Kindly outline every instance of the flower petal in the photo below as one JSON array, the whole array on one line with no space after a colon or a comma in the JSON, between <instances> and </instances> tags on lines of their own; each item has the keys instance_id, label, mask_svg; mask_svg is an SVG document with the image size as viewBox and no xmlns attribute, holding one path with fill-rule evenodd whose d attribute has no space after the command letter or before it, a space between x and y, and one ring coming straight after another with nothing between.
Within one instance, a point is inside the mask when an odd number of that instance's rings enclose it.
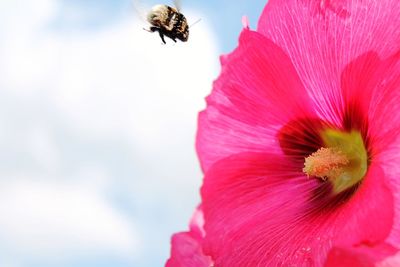
<instances>
[{"instance_id":1,"label":"flower petal","mask_svg":"<svg viewBox=\"0 0 400 267\"><path fill-rule=\"evenodd\" d=\"M381 166L384 171L387 178L386 182L393 194L395 206L394 207L395 217L392 232L387 241L395 245L400 245L400 169L399 165L400 159L400 115L399 110L400 106L400 52L390 57L377 63L377 69L375 75L377 82L367 113L369 117L368 136L371 149L370 154L373 161Z\"/></svg>"},{"instance_id":2,"label":"flower petal","mask_svg":"<svg viewBox=\"0 0 400 267\"><path fill-rule=\"evenodd\" d=\"M166 267L185 267L189 266L194 267L210 267L212 264L211 258L203 253L202 245L203 239L205 233L203 227L204 221L203 214L201 208L197 208L191 220L190 225L190 232L181 232L173 235L171 242L171 255L170 259L166 262Z\"/></svg>"},{"instance_id":3,"label":"flower petal","mask_svg":"<svg viewBox=\"0 0 400 267\"><path fill-rule=\"evenodd\" d=\"M391 193L384 184L385 177L378 166L370 166L368 173L358 190L352 196L343 196L346 200L329 198L325 193L325 184L315 179L309 179L296 170L297 166L283 157L256 153L242 153L217 162L206 175L202 193L206 235L204 243L204 250L207 255L211 255L217 266L323 266L328 252L334 244L342 246L364 243L372 244L384 240L391 230L393 215L393 206Z\"/></svg>"},{"instance_id":4,"label":"flower petal","mask_svg":"<svg viewBox=\"0 0 400 267\"><path fill-rule=\"evenodd\" d=\"M216 161L232 154L247 151L258 152L280 150L275 137L277 130L289 121L299 116L306 116L313 108L295 70L292 65L290 59L284 54L282 50L261 34L244 29L241 35L238 48L231 54L222 58L223 65L220 77L215 81L212 93L207 99L207 109L200 113L197 140L197 149L204 172Z\"/></svg>"},{"instance_id":5,"label":"flower petal","mask_svg":"<svg viewBox=\"0 0 400 267\"><path fill-rule=\"evenodd\" d=\"M212 262L209 257L203 254L201 246L201 242L190 232L180 232L172 236L171 247L171 255L170 259L166 262L166 267L185 267L189 266L194 267L210 267Z\"/></svg>"},{"instance_id":6,"label":"flower petal","mask_svg":"<svg viewBox=\"0 0 400 267\"><path fill-rule=\"evenodd\" d=\"M340 78L345 67L353 61L364 54L374 52L380 58L385 59L397 53L400 48L400 7L400 2L395 0L269 0L259 21L258 30L277 45L282 48L292 61L295 69L308 93L313 100L320 116L338 125L341 123L342 115L347 103L343 102ZM363 73L365 81L369 78L368 71ZM373 61L365 63L373 67Z\"/></svg>"},{"instance_id":7,"label":"flower petal","mask_svg":"<svg viewBox=\"0 0 400 267\"><path fill-rule=\"evenodd\" d=\"M400 149L399 139L394 145L388 148L386 152L381 154L377 160L376 158L377 164L381 165L384 169L385 175L385 182L391 190L394 200L394 212L394 219L392 228L389 236L386 241L387 242L395 246L400 246L400 179L399 181L400 173L399 161Z\"/></svg>"},{"instance_id":8,"label":"flower petal","mask_svg":"<svg viewBox=\"0 0 400 267\"><path fill-rule=\"evenodd\" d=\"M400 133L400 115L398 112L400 100L400 68L400 52L385 59L380 59L376 53L372 52L366 53L358 57L345 67L342 73L341 82L343 101L345 103L343 123L344 129L354 129L361 130L369 148L371 157L375 157L380 153L388 148L398 137Z\"/></svg>"},{"instance_id":9,"label":"flower petal","mask_svg":"<svg viewBox=\"0 0 400 267\"><path fill-rule=\"evenodd\" d=\"M377 53L369 52L359 57L351 63L347 65L342 74L342 91L344 100L347 104L345 113L344 126L349 129L354 128L360 129L366 141L370 157L373 162L380 165L385 174L387 186L392 190L394 200L395 217L392 232L388 240L391 244L400 244L400 181L398 178L400 175L400 169L397 164L400 160L400 113L398 112L400 107L400 52L397 53L385 59L379 58Z\"/></svg>"},{"instance_id":10,"label":"flower petal","mask_svg":"<svg viewBox=\"0 0 400 267\"><path fill-rule=\"evenodd\" d=\"M400 266L400 254L398 250L391 246L387 244L383 243L376 246L371 247L367 246L351 247L342 248L344 247L335 247L331 249L328 255L327 260L324 266L327 267L348 266L357 267L396 267Z\"/></svg>"}]
</instances>

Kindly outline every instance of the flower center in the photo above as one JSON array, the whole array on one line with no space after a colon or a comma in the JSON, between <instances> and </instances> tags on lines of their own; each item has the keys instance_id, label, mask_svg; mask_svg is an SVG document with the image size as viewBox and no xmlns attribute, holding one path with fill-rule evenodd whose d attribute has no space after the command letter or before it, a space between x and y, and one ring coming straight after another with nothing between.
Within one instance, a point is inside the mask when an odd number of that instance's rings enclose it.
<instances>
[{"instance_id":1,"label":"flower center","mask_svg":"<svg viewBox=\"0 0 400 267\"><path fill-rule=\"evenodd\" d=\"M333 192L335 194L345 191L360 182L367 172L368 158L367 152L365 148L361 134L357 131L346 132L330 129L322 131L321 136L324 146L304 159L305 161L303 171L310 177L316 177L329 182L332 184Z\"/></svg>"}]
</instances>

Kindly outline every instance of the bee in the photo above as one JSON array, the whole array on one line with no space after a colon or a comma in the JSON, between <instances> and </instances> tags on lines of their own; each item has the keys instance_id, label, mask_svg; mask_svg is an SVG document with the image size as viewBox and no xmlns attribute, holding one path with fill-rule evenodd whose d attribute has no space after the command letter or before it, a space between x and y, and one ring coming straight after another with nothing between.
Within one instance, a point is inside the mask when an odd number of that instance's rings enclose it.
<instances>
[{"instance_id":1,"label":"bee","mask_svg":"<svg viewBox=\"0 0 400 267\"><path fill-rule=\"evenodd\" d=\"M158 32L161 39L164 44L166 43L164 36L165 36L176 42L177 39L183 42L188 41L189 33L189 26L185 17L179 10L178 1L174 1L176 8L166 5L161 5L163 4L153 6L149 13L147 15L147 20L152 26L146 31L153 32Z\"/></svg>"}]
</instances>

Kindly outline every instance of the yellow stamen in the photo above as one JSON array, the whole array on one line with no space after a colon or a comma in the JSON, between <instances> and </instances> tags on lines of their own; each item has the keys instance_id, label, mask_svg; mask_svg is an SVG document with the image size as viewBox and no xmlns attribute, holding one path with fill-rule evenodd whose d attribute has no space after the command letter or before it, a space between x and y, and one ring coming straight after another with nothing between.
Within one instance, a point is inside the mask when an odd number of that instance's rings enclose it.
<instances>
[{"instance_id":1,"label":"yellow stamen","mask_svg":"<svg viewBox=\"0 0 400 267\"><path fill-rule=\"evenodd\" d=\"M349 132L330 129L327 129L321 132L321 136L324 146L305 158L303 172L307 174L310 177L316 177L331 183L333 192L335 194L342 192L350 188L360 182L366 174L368 166L368 155L360 132L356 131Z\"/></svg>"},{"instance_id":2,"label":"yellow stamen","mask_svg":"<svg viewBox=\"0 0 400 267\"><path fill-rule=\"evenodd\" d=\"M329 179L334 179L338 177L344 171L344 167L349 163L349 161L344 153L340 149L336 148L321 148L309 156L305 160L303 171L309 176L313 176L318 177L324 180Z\"/></svg>"}]
</instances>

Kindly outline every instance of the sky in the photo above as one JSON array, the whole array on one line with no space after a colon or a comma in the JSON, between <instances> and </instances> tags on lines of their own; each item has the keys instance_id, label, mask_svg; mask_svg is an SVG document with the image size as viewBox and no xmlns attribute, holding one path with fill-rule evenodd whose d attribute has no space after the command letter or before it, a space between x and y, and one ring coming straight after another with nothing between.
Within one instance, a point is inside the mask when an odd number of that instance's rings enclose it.
<instances>
[{"instance_id":1,"label":"sky","mask_svg":"<svg viewBox=\"0 0 400 267\"><path fill-rule=\"evenodd\" d=\"M139 17L130 0L0 0L0 267L95 267L162 266L169 255L171 233L185 230L192 212L200 200L199 192L202 176L194 148L197 113L205 107L204 97L210 93L213 81L219 73L219 56L235 48L241 28L241 15L248 15L253 29L265 3L259 0L247 1L182 1L182 10L190 22L202 20L191 28L189 42L163 45L158 35L146 32L142 28L147 26ZM158 2L142 0L144 7Z\"/></svg>"}]
</instances>

